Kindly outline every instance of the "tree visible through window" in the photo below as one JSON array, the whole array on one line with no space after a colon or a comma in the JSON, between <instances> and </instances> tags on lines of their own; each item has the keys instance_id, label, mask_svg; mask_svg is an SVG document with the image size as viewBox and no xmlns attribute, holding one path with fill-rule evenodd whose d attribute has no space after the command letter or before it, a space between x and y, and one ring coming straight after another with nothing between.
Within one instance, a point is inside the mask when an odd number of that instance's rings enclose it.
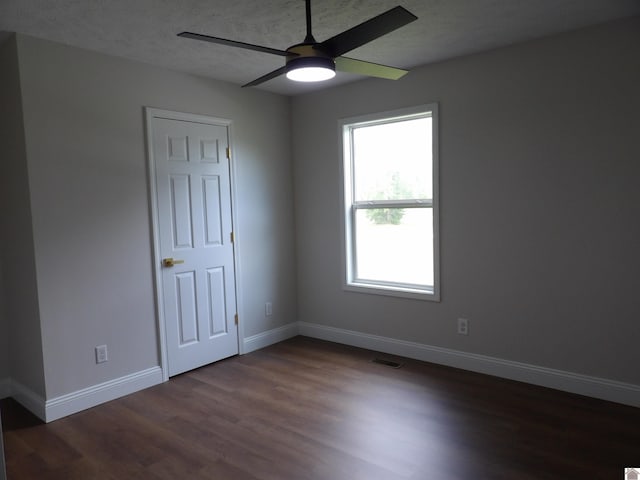
<instances>
[{"instance_id":1,"label":"tree visible through window","mask_svg":"<svg viewBox=\"0 0 640 480\"><path fill-rule=\"evenodd\" d=\"M436 184L437 160L437 105L430 105L414 109L346 120L341 122L343 137L345 187L344 192L345 222L345 281L348 289L432 299L438 299L437 212Z\"/></svg>"}]
</instances>

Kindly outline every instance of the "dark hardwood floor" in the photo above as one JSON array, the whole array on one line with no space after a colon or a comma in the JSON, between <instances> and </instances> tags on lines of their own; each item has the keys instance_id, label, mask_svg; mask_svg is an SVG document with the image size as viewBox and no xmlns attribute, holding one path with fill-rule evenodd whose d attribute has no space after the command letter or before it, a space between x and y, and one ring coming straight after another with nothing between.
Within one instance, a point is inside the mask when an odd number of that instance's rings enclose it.
<instances>
[{"instance_id":1,"label":"dark hardwood floor","mask_svg":"<svg viewBox=\"0 0 640 480\"><path fill-rule=\"evenodd\" d=\"M187 479L274 480L535 479L623 479L625 466L640 465L640 409L582 397L519 383L302 337L298 337L247 355L233 358L172 378L169 382L44 425L10 399L2 401L8 479ZM370 362L375 356L404 362L398 369Z\"/></svg>"}]
</instances>

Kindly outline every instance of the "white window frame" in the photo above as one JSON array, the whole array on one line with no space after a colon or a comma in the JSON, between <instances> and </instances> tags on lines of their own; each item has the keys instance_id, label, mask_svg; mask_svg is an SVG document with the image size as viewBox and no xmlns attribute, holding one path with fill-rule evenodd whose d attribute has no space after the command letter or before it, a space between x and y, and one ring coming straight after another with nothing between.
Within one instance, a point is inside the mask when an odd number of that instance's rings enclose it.
<instances>
[{"instance_id":1,"label":"white window frame","mask_svg":"<svg viewBox=\"0 0 640 480\"><path fill-rule=\"evenodd\" d=\"M341 141L341 174L344 181L342 191L342 222L343 256L342 260L343 272L343 289L347 291L372 294L393 296L432 301L440 301L440 252L439 229L439 167L438 130L439 126L438 103L433 103L404 109L382 112L339 120L339 137ZM416 200L390 200L370 202L356 202L354 196L352 141L352 128L380 124L425 117L432 117L432 165L433 197L431 202ZM362 280L356 278L355 257L355 216L358 209L375 207L379 208L387 206L410 208L432 208L433 213L434 253L434 284L432 288L389 282Z\"/></svg>"}]
</instances>

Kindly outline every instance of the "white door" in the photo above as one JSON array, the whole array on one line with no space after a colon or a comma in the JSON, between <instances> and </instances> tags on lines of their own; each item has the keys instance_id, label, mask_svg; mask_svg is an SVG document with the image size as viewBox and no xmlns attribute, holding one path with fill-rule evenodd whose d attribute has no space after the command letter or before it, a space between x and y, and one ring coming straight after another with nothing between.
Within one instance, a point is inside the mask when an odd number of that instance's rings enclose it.
<instances>
[{"instance_id":1,"label":"white door","mask_svg":"<svg viewBox=\"0 0 640 480\"><path fill-rule=\"evenodd\" d=\"M155 171L157 216L157 240L161 262L159 293L164 316L166 357L169 377L233 355L238 354L238 332L236 322L236 301L231 207L230 166L228 156L228 126L152 117L153 161Z\"/></svg>"}]
</instances>

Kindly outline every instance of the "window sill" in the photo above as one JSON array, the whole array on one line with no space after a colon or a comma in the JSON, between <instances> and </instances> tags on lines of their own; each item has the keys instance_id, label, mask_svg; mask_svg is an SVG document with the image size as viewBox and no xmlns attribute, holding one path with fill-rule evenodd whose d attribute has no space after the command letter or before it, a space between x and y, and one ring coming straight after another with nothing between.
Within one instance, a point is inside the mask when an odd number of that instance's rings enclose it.
<instances>
[{"instance_id":1,"label":"window sill","mask_svg":"<svg viewBox=\"0 0 640 480\"><path fill-rule=\"evenodd\" d=\"M353 282L344 285L343 290L351 292L377 295L398 297L418 300L439 302L440 298L439 293L433 289L417 289L406 287L397 287L386 285L379 285Z\"/></svg>"}]
</instances>

